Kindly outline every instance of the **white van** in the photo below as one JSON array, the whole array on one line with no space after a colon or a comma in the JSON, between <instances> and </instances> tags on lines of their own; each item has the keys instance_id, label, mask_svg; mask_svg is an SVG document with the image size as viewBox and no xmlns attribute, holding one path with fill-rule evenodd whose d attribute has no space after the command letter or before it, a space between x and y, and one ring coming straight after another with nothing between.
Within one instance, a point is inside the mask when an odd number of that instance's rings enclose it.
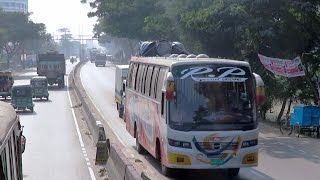
<instances>
[{"instance_id":1,"label":"white van","mask_svg":"<svg viewBox=\"0 0 320 180\"><path fill-rule=\"evenodd\" d=\"M119 112L119 117L122 118L124 114L124 94L125 96L124 90L125 92L124 86L125 88L124 83L126 79L128 72L129 65L116 65L115 78L115 98L117 106L118 114Z\"/></svg>"}]
</instances>

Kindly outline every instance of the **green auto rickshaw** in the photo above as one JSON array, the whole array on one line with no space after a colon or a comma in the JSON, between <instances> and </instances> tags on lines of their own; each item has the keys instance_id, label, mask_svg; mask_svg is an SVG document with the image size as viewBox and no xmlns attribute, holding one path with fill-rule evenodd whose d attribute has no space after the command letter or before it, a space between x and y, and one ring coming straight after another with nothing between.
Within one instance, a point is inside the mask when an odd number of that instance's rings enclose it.
<instances>
[{"instance_id":1,"label":"green auto rickshaw","mask_svg":"<svg viewBox=\"0 0 320 180\"><path fill-rule=\"evenodd\" d=\"M43 99L41 98L46 98L47 102L49 100L48 83L48 81L46 77L44 76L35 76L37 77L33 77L30 81L30 83L32 90L33 98L38 98Z\"/></svg>"},{"instance_id":2,"label":"green auto rickshaw","mask_svg":"<svg viewBox=\"0 0 320 180\"><path fill-rule=\"evenodd\" d=\"M32 89L30 85L16 85L12 87L11 104L14 108L15 109L20 110L24 110L28 109L32 112L34 111L34 107L33 98Z\"/></svg>"}]
</instances>

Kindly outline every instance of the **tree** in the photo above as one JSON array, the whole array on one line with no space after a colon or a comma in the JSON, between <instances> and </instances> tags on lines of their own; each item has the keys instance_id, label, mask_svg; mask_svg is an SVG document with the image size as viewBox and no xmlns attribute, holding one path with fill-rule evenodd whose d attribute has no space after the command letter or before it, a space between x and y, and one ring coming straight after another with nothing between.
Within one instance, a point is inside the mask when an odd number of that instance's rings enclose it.
<instances>
[{"instance_id":1,"label":"tree","mask_svg":"<svg viewBox=\"0 0 320 180\"><path fill-rule=\"evenodd\" d=\"M287 101L290 97L294 96L305 103L318 103L319 97L316 80L320 75L319 69L320 63L319 59L320 55L319 47L320 43L320 1L316 0L232 0L160 0L151 2L146 0L96 0L90 5L97 10L88 15L98 17L98 23L95 28L95 32L99 35L122 37L143 40L165 38L172 41L181 41L193 53L205 53L212 57L219 57L231 59L246 60L251 64L253 71L261 75L266 84L267 102L261 109L264 113L272 107L273 102L281 100L283 108L277 119L280 119ZM305 67L306 77L286 78L277 76L264 69L258 57L258 53L268 56L286 59L292 59L300 55Z\"/></svg>"},{"instance_id":2,"label":"tree","mask_svg":"<svg viewBox=\"0 0 320 180\"><path fill-rule=\"evenodd\" d=\"M7 63L7 68L10 68L10 63L13 57L19 52L20 52L22 47L24 42L25 44L27 41L44 38L47 36L46 29L44 24L39 24L35 23L29 19L29 15L27 14L15 12L4 12L0 11L0 47L4 49L6 55Z\"/></svg>"}]
</instances>

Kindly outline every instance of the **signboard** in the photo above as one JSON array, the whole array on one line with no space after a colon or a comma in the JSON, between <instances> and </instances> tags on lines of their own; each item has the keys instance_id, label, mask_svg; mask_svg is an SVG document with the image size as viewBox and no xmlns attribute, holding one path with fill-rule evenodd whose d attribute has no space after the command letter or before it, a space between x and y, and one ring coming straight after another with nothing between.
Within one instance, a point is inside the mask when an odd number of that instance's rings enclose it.
<instances>
[{"instance_id":1,"label":"signboard","mask_svg":"<svg viewBox=\"0 0 320 180\"><path fill-rule=\"evenodd\" d=\"M292 60L282 59L268 57L258 54L259 57L261 62L264 66L267 69L273 73L277 75L283 76L286 77L292 77L305 76L305 72L304 72L300 57L298 57Z\"/></svg>"}]
</instances>

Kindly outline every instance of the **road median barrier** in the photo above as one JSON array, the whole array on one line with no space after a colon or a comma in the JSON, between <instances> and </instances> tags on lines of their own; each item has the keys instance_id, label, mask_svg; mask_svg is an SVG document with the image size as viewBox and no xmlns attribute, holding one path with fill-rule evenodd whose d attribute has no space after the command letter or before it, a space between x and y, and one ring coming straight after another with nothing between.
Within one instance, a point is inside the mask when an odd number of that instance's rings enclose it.
<instances>
[{"instance_id":1,"label":"road median barrier","mask_svg":"<svg viewBox=\"0 0 320 180\"><path fill-rule=\"evenodd\" d=\"M117 144L113 143L112 143L110 147L110 154L109 158L107 162L107 172L110 179L114 179L133 180L142 180L141 175L140 177L137 171L125 155Z\"/></svg>"},{"instance_id":2,"label":"road median barrier","mask_svg":"<svg viewBox=\"0 0 320 180\"><path fill-rule=\"evenodd\" d=\"M98 112L95 108L90 99L81 82L80 76L80 72L81 68L87 61L80 61L76 66L69 76L69 80L70 84L74 90L75 94L82 105L81 107L86 117L86 123L91 133L96 147L97 147L96 154L96 159L95 164L106 164L107 168L107 172L110 179L138 180L142 180L141 176L138 172L133 165L125 155L121 149L120 146L115 143L111 143L109 137L105 135L112 132L105 132L105 128L102 123L101 123L103 119L100 114L94 112Z\"/></svg>"},{"instance_id":3,"label":"road median barrier","mask_svg":"<svg viewBox=\"0 0 320 180\"><path fill-rule=\"evenodd\" d=\"M109 154L110 145L109 140L106 136L106 134L103 126L100 120L91 108L90 109L91 105L87 102L90 100L81 83L80 76L80 70L82 66L87 62L85 61L80 61L71 72L69 75L69 80L70 84L74 90L75 94L79 100L81 104L81 107L86 117L85 120L93 139L94 143L97 148L96 153L96 164L105 164L107 161Z\"/></svg>"}]
</instances>

